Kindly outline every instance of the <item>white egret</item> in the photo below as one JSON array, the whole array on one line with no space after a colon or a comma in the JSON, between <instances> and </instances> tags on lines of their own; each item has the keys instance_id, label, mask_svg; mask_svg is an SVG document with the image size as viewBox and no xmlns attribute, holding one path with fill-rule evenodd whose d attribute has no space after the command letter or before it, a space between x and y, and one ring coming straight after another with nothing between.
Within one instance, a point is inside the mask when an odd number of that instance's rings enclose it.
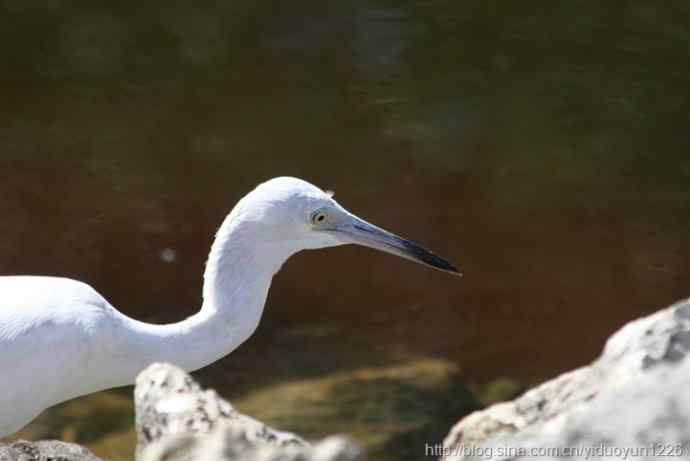
<instances>
[{"instance_id":1,"label":"white egret","mask_svg":"<svg viewBox=\"0 0 690 461\"><path fill-rule=\"evenodd\" d=\"M250 337L258 325L272 278L289 256L299 251L348 244L359 244L385 251L453 273L459 273L451 264L417 245L368 223L345 210L327 193L305 181L282 176L263 183L240 200L219 228L210 252L204 273L203 302L199 312L184 320L171 324L148 324L128 317L117 310L89 285L72 279L43 276L0 276L0 437L17 431L48 407L81 395L133 383L137 374L150 363L159 361L172 362L191 372L224 357Z\"/></svg>"}]
</instances>

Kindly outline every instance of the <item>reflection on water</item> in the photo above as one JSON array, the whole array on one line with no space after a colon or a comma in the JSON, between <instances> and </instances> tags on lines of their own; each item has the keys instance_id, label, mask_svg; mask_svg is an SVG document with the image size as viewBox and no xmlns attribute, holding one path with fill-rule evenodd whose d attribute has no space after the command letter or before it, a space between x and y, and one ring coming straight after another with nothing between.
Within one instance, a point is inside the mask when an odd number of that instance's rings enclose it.
<instances>
[{"instance_id":1,"label":"reflection on water","mask_svg":"<svg viewBox=\"0 0 690 461\"><path fill-rule=\"evenodd\" d=\"M454 417L435 412L440 404L459 415L468 408L458 376L481 396L487 383L499 379L513 390L592 360L608 334L623 323L690 293L690 141L687 136L690 11L685 2L669 1L660 6L640 2L532 4L478 1L382 1L274 3L237 2L83 4L6 0L0 4L0 26L3 72L0 78L0 214L0 271L67 275L87 281L130 316L160 322L181 319L199 307L202 267L214 230L238 198L261 180L278 175L297 175L337 191L337 197L352 210L386 228L426 244L459 264L466 276L461 280L360 248L341 248L295 256L276 278L261 327L248 343L198 376L258 417L309 436L342 429L377 448L377 456L413 459L421 438L441 435ZM83 441L112 458L131 452L132 437L123 424L131 419L127 393L106 393L52 411L28 431ZM432 390L423 390L429 363L447 363L453 391L440 380ZM285 389L294 389L278 413L271 412ZM346 386L340 401L321 389ZM417 374L401 377L390 371L420 366ZM324 396L301 406L299 395ZM110 429L94 429L93 419L105 420ZM88 413L89 426L77 421Z\"/></svg>"}]
</instances>

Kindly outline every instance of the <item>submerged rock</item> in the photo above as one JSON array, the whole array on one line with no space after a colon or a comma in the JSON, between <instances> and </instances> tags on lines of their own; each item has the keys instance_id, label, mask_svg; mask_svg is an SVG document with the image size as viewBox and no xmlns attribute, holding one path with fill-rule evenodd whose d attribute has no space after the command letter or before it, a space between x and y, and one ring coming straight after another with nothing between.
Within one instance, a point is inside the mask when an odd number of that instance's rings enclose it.
<instances>
[{"instance_id":1,"label":"submerged rock","mask_svg":"<svg viewBox=\"0 0 690 461\"><path fill-rule=\"evenodd\" d=\"M87 449L81 446L75 444L52 440L33 442L23 440L19 440L10 444L0 444L0 461L103 461L94 455Z\"/></svg>"},{"instance_id":2,"label":"submerged rock","mask_svg":"<svg viewBox=\"0 0 690 461\"><path fill-rule=\"evenodd\" d=\"M687 357L690 346L690 299L647 317L629 323L609 339L601 356L591 365L572 371L529 391L513 401L494 405L482 411L473 413L461 420L450 432L439 455L446 461L481 459L556 459L566 457L596 459L656 459L661 457L690 458L690 361Z\"/></svg>"},{"instance_id":3,"label":"submerged rock","mask_svg":"<svg viewBox=\"0 0 690 461\"><path fill-rule=\"evenodd\" d=\"M186 373L177 367L166 364L153 364L137 377L135 392L136 424L138 443L136 456L139 461L213 460L312 461L355 461L363 458L360 449L346 438L339 436L329 437L313 445L296 435L275 430L254 419L237 412L230 403L221 398L212 390L204 390Z\"/></svg>"}]
</instances>

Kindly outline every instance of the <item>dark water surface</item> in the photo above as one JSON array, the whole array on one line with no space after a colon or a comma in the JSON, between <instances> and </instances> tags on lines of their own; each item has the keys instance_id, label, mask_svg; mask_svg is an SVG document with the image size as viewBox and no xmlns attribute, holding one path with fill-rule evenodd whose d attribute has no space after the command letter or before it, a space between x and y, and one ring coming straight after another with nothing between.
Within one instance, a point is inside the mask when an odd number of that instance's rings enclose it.
<instances>
[{"instance_id":1,"label":"dark water surface","mask_svg":"<svg viewBox=\"0 0 690 461\"><path fill-rule=\"evenodd\" d=\"M351 433L372 450L374 459L416 459L473 405L464 385L481 397L498 381L509 390L536 383L594 359L607 336L622 324L690 294L690 7L686 1L554 2L445 1L265 2L90 2L6 0L0 4L0 272L65 275L87 281L127 314L156 323L180 320L200 306L202 268L215 229L237 200L257 183L276 175L296 175L333 190L343 205L383 227L423 243L460 265L466 277L459 279L365 249L348 247L301 254L290 260L276 278L261 325L251 341L196 376L230 398L241 409L282 428L314 437L337 431ZM25 437L54 436L80 441L113 459L127 459L132 452L130 389L85 398L51 411L24 432Z\"/></svg>"}]
</instances>

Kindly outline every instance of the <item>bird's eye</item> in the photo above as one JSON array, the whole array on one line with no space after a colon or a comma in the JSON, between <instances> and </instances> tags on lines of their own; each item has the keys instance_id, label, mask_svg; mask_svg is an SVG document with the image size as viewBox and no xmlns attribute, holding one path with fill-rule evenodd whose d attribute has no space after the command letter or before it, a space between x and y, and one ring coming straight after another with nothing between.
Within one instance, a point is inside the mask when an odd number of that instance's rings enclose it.
<instances>
[{"instance_id":1,"label":"bird's eye","mask_svg":"<svg viewBox=\"0 0 690 461\"><path fill-rule=\"evenodd\" d=\"M328 214L326 211L322 210L318 210L313 213L312 214L310 219L312 224L314 225L318 225L324 223L328 218Z\"/></svg>"}]
</instances>

